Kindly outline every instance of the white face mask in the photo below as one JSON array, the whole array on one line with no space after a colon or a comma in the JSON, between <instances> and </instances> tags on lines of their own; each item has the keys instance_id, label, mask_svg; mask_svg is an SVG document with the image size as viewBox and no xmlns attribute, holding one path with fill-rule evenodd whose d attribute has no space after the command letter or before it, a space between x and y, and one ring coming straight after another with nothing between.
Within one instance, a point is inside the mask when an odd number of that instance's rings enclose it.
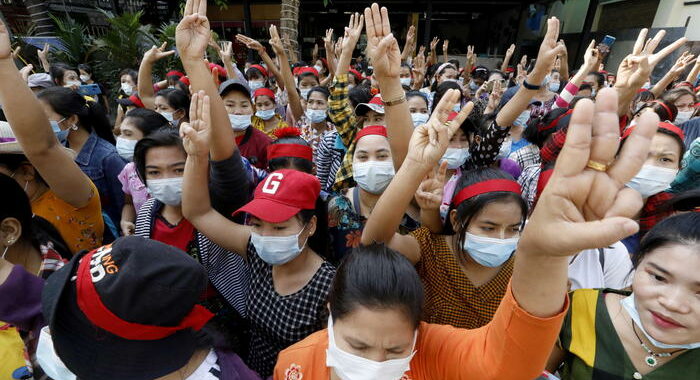
<instances>
[{"instance_id":1,"label":"white face mask","mask_svg":"<svg viewBox=\"0 0 700 380\"><path fill-rule=\"evenodd\" d=\"M299 233L287 236L263 236L251 231L251 242L256 250L257 255L264 261L271 265L282 265L291 261L297 257L302 251L307 242L299 246L299 237L305 228L303 228Z\"/></svg>"},{"instance_id":2,"label":"white face mask","mask_svg":"<svg viewBox=\"0 0 700 380\"><path fill-rule=\"evenodd\" d=\"M300 89L300 96L305 100L307 100L311 89Z\"/></svg>"},{"instance_id":3,"label":"white face mask","mask_svg":"<svg viewBox=\"0 0 700 380\"><path fill-rule=\"evenodd\" d=\"M466 148L448 148L443 156L440 161L446 161L449 169L456 169L463 165L466 161L469 156L469 150Z\"/></svg>"},{"instance_id":4,"label":"white face mask","mask_svg":"<svg viewBox=\"0 0 700 380\"><path fill-rule=\"evenodd\" d=\"M463 248L478 264L487 267L498 267L508 260L512 255L516 248L519 237L504 239L496 238L492 238L476 235L466 232Z\"/></svg>"},{"instance_id":5,"label":"white face mask","mask_svg":"<svg viewBox=\"0 0 700 380\"><path fill-rule=\"evenodd\" d=\"M159 112L167 121L172 123L174 119L174 116L172 112Z\"/></svg>"},{"instance_id":6,"label":"white face mask","mask_svg":"<svg viewBox=\"0 0 700 380\"><path fill-rule=\"evenodd\" d=\"M642 325L640 317L636 307L635 299L633 294L627 297L623 298L620 302L623 307L627 312L630 316L633 321L637 326L644 334L647 338L655 347L663 349L687 349L691 350L693 349L700 348L700 342L693 343L681 345L672 345L663 343L658 341L652 337L647 332Z\"/></svg>"},{"instance_id":7,"label":"white face mask","mask_svg":"<svg viewBox=\"0 0 700 380\"><path fill-rule=\"evenodd\" d=\"M73 87L78 87L82 84L81 83L80 81L67 81L64 87L72 88Z\"/></svg>"},{"instance_id":8,"label":"white face mask","mask_svg":"<svg viewBox=\"0 0 700 380\"><path fill-rule=\"evenodd\" d=\"M275 115L276 112L274 108L273 109L265 110L260 110L256 111L256 116L266 121L272 119Z\"/></svg>"},{"instance_id":9,"label":"white face mask","mask_svg":"<svg viewBox=\"0 0 700 380\"><path fill-rule=\"evenodd\" d=\"M122 92L128 96L129 96L132 94L133 90L133 87L128 83L125 82L121 83L121 88Z\"/></svg>"},{"instance_id":10,"label":"white face mask","mask_svg":"<svg viewBox=\"0 0 700 380\"><path fill-rule=\"evenodd\" d=\"M322 73L323 67L324 66L315 65L314 68L319 74Z\"/></svg>"},{"instance_id":11,"label":"white face mask","mask_svg":"<svg viewBox=\"0 0 700 380\"><path fill-rule=\"evenodd\" d=\"M183 177L175 177L173 178L158 179L152 180L147 180L147 187L150 194L159 201L167 205L176 206L181 204Z\"/></svg>"},{"instance_id":12,"label":"white face mask","mask_svg":"<svg viewBox=\"0 0 700 380\"><path fill-rule=\"evenodd\" d=\"M249 81L248 84L251 91L254 91L263 87L264 87L264 82L262 81Z\"/></svg>"},{"instance_id":13,"label":"white face mask","mask_svg":"<svg viewBox=\"0 0 700 380\"><path fill-rule=\"evenodd\" d=\"M413 122L414 129L415 128L421 125L426 124L429 119L429 115L424 113L411 113L411 117Z\"/></svg>"},{"instance_id":14,"label":"white face mask","mask_svg":"<svg viewBox=\"0 0 700 380\"><path fill-rule=\"evenodd\" d=\"M132 161L134 153L135 146L138 141L134 140L127 139L120 137L116 137L116 148L119 155L123 158L128 161Z\"/></svg>"},{"instance_id":15,"label":"white face mask","mask_svg":"<svg viewBox=\"0 0 700 380\"><path fill-rule=\"evenodd\" d=\"M88 82L91 78L91 76L89 75L80 75L80 80L83 82Z\"/></svg>"},{"instance_id":16,"label":"white face mask","mask_svg":"<svg viewBox=\"0 0 700 380\"><path fill-rule=\"evenodd\" d=\"M237 115L229 114L228 116L232 127L234 131L243 131L247 129L251 124L251 119L252 115Z\"/></svg>"},{"instance_id":17,"label":"white face mask","mask_svg":"<svg viewBox=\"0 0 700 380\"><path fill-rule=\"evenodd\" d=\"M668 188L677 175L678 170L658 167L651 165L644 165L638 173L626 186L631 188L639 192L643 198L647 198L655 194L659 193Z\"/></svg>"},{"instance_id":18,"label":"white face mask","mask_svg":"<svg viewBox=\"0 0 700 380\"><path fill-rule=\"evenodd\" d=\"M373 361L344 351L337 347L334 334L332 317L329 316L328 329L329 344L326 354L326 365L331 368L341 380L398 380L402 378L405 372L410 371L410 363L416 352L415 347L417 336L417 330L414 334L413 344L410 355L404 358L387 360L382 362Z\"/></svg>"},{"instance_id":19,"label":"white face mask","mask_svg":"<svg viewBox=\"0 0 700 380\"><path fill-rule=\"evenodd\" d=\"M527 123L531 116L531 111L529 110L525 110L519 115L513 123L514 126L525 128L527 125Z\"/></svg>"},{"instance_id":20,"label":"white face mask","mask_svg":"<svg viewBox=\"0 0 700 380\"><path fill-rule=\"evenodd\" d=\"M505 141L502 144L496 159L504 159L508 157L512 148L512 141L510 138Z\"/></svg>"},{"instance_id":21,"label":"white face mask","mask_svg":"<svg viewBox=\"0 0 700 380\"><path fill-rule=\"evenodd\" d=\"M694 111L690 110L692 111L680 111L678 112L676 117L674 120L674 124L678 125L687 121L690 120L691 117Z\"/></svg>"},{"instance_id":22,"label":"white face mask","mask_svg":"<svg viewBox=\"0 0 700 380\"><path fill-rule=\"evenodd\" d=\"M395 170L391 159L386 161L370 161L354 163L352 164L353 170L353 176L359 187L368 192L375 194L380 194L384 191L391 181L395 174Z\"/></svg>"},{"instance_id":23,"label":"white face mask","mask_svg":"<svg viewBox=\"0 0 700 380\"><path fill-rule=\"evenodd\" d=\"M55 351L53 345L52 338L49 331L49 327L47 325L41 329L36 352L36 356L37 362L45 373L51 378L55 380L76 380L77 378L65 365L58 356Z\"/></svg>"},{"instance_id":24,"label":"white face mask","mask_svg":"<svg viewBox=\"0 0 700 380\"><path fill-rule=\"evenodd\" d=\"M404 78L400 78L400 82L402 86L410 86L412 81L410 77L406 77Z\"/></svg>"}]
</instances>

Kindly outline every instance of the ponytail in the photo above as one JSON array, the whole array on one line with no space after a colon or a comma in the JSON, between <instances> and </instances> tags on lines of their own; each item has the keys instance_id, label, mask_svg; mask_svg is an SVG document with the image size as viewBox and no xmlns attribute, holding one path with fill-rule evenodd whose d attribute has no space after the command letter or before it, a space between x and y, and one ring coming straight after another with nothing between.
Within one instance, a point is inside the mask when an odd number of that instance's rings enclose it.
<instances>
[{"instance_id":1,"label":"ponytail","mask_svg":"<svg viewBox=\"0 0 700 380\"><path fill-rule=\"evenodd\" d=\"M77 114L79 122L79 126L90 132L94 131L101 138L115 145L115 141L110 123L102 106L93 101L87 101L83 96L72 90L64 87L52 87L42 91L36 96L40 99L48 103L55 112L64 117L69 117Z\"/></svg>"}]
</instances>

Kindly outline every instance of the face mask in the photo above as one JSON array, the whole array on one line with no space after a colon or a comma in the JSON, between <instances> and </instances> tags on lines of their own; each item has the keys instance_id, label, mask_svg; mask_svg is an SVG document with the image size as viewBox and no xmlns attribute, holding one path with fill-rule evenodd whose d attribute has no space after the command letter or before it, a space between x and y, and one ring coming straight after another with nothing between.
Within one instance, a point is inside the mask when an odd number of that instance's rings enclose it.
<instances>
[{"instance_id":1,"label":"face mask","mask_svg":"<svg viewBox=\"0 0 700 380\"><path fill-rule=\"evenodd\" d=\"M691 350L693 349L700 348L700 342L681 345L671 345L660 342L656 340L647 333L643 326L638 312L636 308L635 303L634 294L626 297L620 301L621 304L630 316L633 321L637 326L644 334L647 338L655 347L663 349L687 349Z\"/></svg>"},{"instance_id":2,"label":"face mask","mask_svg":"<svg viewBox=\"0 0 700 380\"><path fill-rule=\"evenodd\" d=\"M344 351L337 347L334 335L332 317L329 317L328 330L329 343L326 353L326 365L331 368L341 380L397 380L401 379L406 371L410 370L410 363L416 352L415 347L417 332L414 333L413 347L409 356L404 358L387 360L382 362L373 361Z\"/></svg>"},{"instance_id":3,"label":"face mask","mask_svg":"<svg viewBox=\"0 0 700 380\"><path fill-rule=\"evenodd\" d=\"M262 81L249 81L248 84L251 91L255 91L256 90L264 87L264 82Z\"/></svg>"},{"instance_id":4,"label":"face mask","mask_svg":"<svg viewBox=\"0 0 700 380\"><path fill-rule=\"evenodd\" d=\"M663 168L651 165L644 165L638 173L627 185L629 187L639 192L643 198L647 198L668 188L677 175L677 170L673 169Z\"/></svg>"},{"instance_id":5,"label":"face mask","mask_svg":"<svg viewBox=\"0 0 700 380\"><path fill-rule=\"evenodd\" d=\"M57 355L54 349L51 335L50 335L48 326L46 326L41 329L36 352L36 358L43 371L51 378L55 380L76 380L77 378L65 365Z\"/></svg>"},{"instance_id":6,"label":"face mask","mask_svg":"<svg viewBox=\"0 0 700 380\"><path fill-rule=\"evenodd\" d=\"M80 75L80 80L83 82L88 82L91 78L91 76L89 75Z\"/></svg>"},{"instance_id":7,"label":"face mask","mask_svg":"<svg viewBox=\"0 0 700 380\"><path fill-rule=\"evenodd\" d=\"M509 139L502 143L501 147L497 156L496 157L497 161L499 159L504 159L508 157L512 148L512 141L513 140Z\"/></svg>"},{"instance_id":8,"label":"face mask","mask_svg":"<svg viewBox=\"0 0 700 380\"><path fill-rule=\"evenodd\" d=\"M299 245L299 236L305 230L305 226L299 233L287 236L263 236L251 231L251 242L255 249L257 254L262 260L271 265L282 265L289 262L297 257L301 252L306 243Z\"/></svg>"},{"instance_id":9,"label":"face mask","mask_svg":"<svg viewBox=\"0 0 700 380\"><path fill-rule=\"evenodd\" d=\"M557 92L558 91L560 86L560 82L558 81L550 81L548 85L549 90L553 92Z\"/></svg>"},{"instance_id":10,"label":"face mask","mask_svg":"<svg viewBox=\"0 0 700 380\"><path fill-rule=\"evenodd\" d=\"M243 131L247 129L251 124L251 115L237 115L229 114L228 116L232 127L234 131Z\"/></svg>"},{"instance_id":11,"label":"face mask","mask_svg":"<svg viewBox=\"0 0 700 380\"><path fill-rule=\"evenodd\" d=\"M400 78L400 82L402 86L410 86L411 84L411 78L409 77L405 77L407 78Z\"/></svg>"},{"instance_id":12,"label":"face mask","mask_svg":"<svg viewBox=\"0 0 700 380\"><path fill-rule=\"evenodd\" d=\"M679 111L674 121L674 124L680 124L685 122L689 120L691 117L694 111Z\"/></svg>"},{"instance_id":13,"label":"face mask","mask_svg":"<svg viewBox=\"0 0 700 380\"><path fill-rule=\"evenodd\" d=\"M128 96L129 96L132 94L133 88L131 85L125 82L121 83L121 88L122 92Z\"/></svg>"},{"instance_id":14,"label":"face mask","mask_svg":"<svg viewBox=\"0 0 700 380\"><path fill-rule=\"evenodd\" d=\"M466 232L466 236L463 248L478 264L487 267L496 267L501 265L510 258L512 254L515 250L519 239L519 237L510 238L508 239L490 238L476 235Z\"/></svg>"},{"instance_id":15,"label":"face mask","mask_svg":"<svg viewBox=\"0 0 700 380\"><path fill-rule=\"evenodd\" d=\"M273 108L274 109L264 110L260 110L256 111L256 116L266 121L272 119L275 115L275 109Z\"/></svg>"},{"instance_id":16,"label":"face mask","mask_svg":"<svg viewBox=\"0 0 700 380\"><path fill-rule=\"evenodd\" d=\"M429 119L429 115L424 113L411 113L411 117L413 121L413 124L414 128L419 126L420 125L426 124Z\"/></svg>"},{"instance_id":17,"label":"face mask","mask_svg":"<svg viewBox=\"0 0 700 380\"><path fill-rule=\"evenodd\" d=\"M530 118L530 114L531 116L530 110L526 110L521 113L516 119L513 123L514 126L521 127L526 127L527 122Z\"/></svg>"},{"instance_id":18,"label":"face mask","mask_svg":"<svg viewBox=\"0 0 700 380\"><path fill-rule=\"evenodd\" d=\"M305 114L307 118L312 123L320 123L326 120L326 110L316 110L308 109L308 107L305 113Z\"/></svg>"},{"instance_id":19,"label":"face mask","mask_svg":"<svg viewBox=\"0 0 700 380\"><path fill-rule=\"evenodd\" d=\"M469 83L469 87L472 92L475 92L479 87L475 82L471 81Z\"/></svg>"},{"instance_id":20,"label":"face mask","mask_svg":"<svg viewBox=\"0 0 700 380\"><path fill-rule=\"evenodd\" d=\"M314 68L319 74L322 73L323 67L324 66L319 66L315 65Z\"/></svg>"},{"instance_id":21,"label":"face mask","mask_svg":"<svg viewBox=\"0 0 700 380\"><path fill-rule=\"evenodd\" d=\"M174 118L173 113L171 112L158 112L169 122L173 122Z\"/></svg>"},{"instance_id":22,"label":"face mask","mask_svg":"<svg viewBox=\"0 0 700 380\"><path fill-rule=\"evenodd\" d=\"M300 96L304 99L306 100L307 99L311 89L300 89Z\"/></svg>"},{"instance_id":23,"label":"face mask","mask_svg":"<svg viewBox=\"0 0 700 380\"><path fill-rule=\"evenodd\" d=\"M459 113L461 110L461 104L458 103L453 106L453 111Z\"/></svg>"},{"instance_id":24,"label":"face mask","mask_svg":"<svg viewBox=\"0 0 700 380\"><path fill-rule=\"evenodd\" d=\"M167 205L176 206L181 204L181 200L183 177L176 177L172 178L159 179L151 180L147 180L147 187L150 194L159 201Z\"/></svg>"},{"instance_id":25,"label":"face mask","mask_svg":"<svg viewBox=\"0 0 700 380\"><path fill-rule=\"evenodd\" d=\"M541 86L544 86L548 84L551 80L551 75L549 74L547 74L544 79L542 83L541 82Z\"/></svg>"},{"instance_id":26,"label":"face mask","mask_svg":"<svg viewBox=\"0 0 700 380\"><path fill-rule=\"evenodd\" d=\"M448 148L443 156L440 161L446 161L448 169L456 169L463 165L466 161L469 156L469 150L466 148Z\"/></svg>"},{"instance_id":27,"label":"face mask","mask_svg":"<svg viewBox=\"0 0 700 380\"><path fill-rule=\"evenodd\" d=\"M391 181L395 174L393 163L390 159L386 161L369 161L352 164L353 170L353 176L359 187L373 194L381 194L386 188Z\"/></svg>"},{"instance_id":28,"label":"face mask","mask_svg":"<svg viewBox=\"0 0 700 380\"><path fill-rule=\"evenodd\" d=\"M136 140L126 139L121 137L117 137L116 142L116 148L119 155L123 158L128 161L132 161L135 147L138 141Z\"/></svg>"},{"instance_id":29,"label":"face mask","mask_svg":"<svg viewBox=\"0 0 700 380\"><path fill-rule=\"evenodd\" d=\"M67 81L64 87L70 88L75 87L79 87L82 83L79 81Z\"/></svg>"}]
</instances>

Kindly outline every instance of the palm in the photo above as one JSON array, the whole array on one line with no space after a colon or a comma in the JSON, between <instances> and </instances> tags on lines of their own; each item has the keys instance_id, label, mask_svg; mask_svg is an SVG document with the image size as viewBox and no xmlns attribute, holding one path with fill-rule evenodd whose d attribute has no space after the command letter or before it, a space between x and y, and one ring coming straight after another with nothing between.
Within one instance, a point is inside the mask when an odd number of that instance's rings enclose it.
<instances>
[{"instance_id":1,"label":"palm","mask_svg":"<svg viewBox=\"0 0 700 380\"><path fill-rule=\"evenodd\" d=\"M203 156L207 155L209 151L210 133L211 120L210 111L210 99L203 91L199 91L192 96L190 107L190 122L182 125L180 130L183 141L183 145L188 155L197 156Z\"/></svg>"},{"instance_id":2,"label":"palm","mask_svg":"<svg viewBox=\"0 0 700 380\"><path fill-rule=\"evenodd\" d=\"M178 25L176 31L176 43L181 56L194 57L199 58L203 57L207 47L210 35L209 21L203 16L196 16L186 16Z\"/></svg>"},{"instance_id":3,"label":"palm","mask_svg":"<svg viewBox=\"0 0 700 380\"><path fill-rule=\"evenodd\" d=\"M390 22L387 9L383 6L380 10L377 4L373 4L371 8L365 8L365 15L367 34L367 53L372 63L376 77L398 77L400 72L401 53L397 41L391 32Z\"/></svg>"},{"instance_id":4,"label":"palm","mask_svg":"<svg viewBox=\"0 0 700 380\"><path fill-rule=\"evenodd\" d=\"M540 65L546 65L547 68L551 67L554 63L557 56L565 52L565 46L558 44L559 26L559 20L552 16L547 22L547 31L539 50L537 60Z\"/></svg>"}]
</instances>

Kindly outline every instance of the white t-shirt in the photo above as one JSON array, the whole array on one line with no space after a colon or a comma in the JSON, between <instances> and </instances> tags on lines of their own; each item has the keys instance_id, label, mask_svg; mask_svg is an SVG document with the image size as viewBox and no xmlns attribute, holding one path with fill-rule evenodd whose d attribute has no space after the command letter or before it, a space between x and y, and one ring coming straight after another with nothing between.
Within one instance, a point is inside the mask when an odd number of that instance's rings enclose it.
<instances>
[{"instance_id":1,"label":"white t-shirt","mask_svg":"<svg viewBox=\"0 0 700 380\"><path fill-rule=\"evenodd\" d=\"M584 250L570 260L568 275L571 282L571 290L586 288L606 288L619 289L624 288L630 285L632 278L632 264L627 249L621 242L617 242L610 247L603 249L604 258L602 261L598 249Z\"/></svg>"},{"instance_id":2,"label":"white t-shirt","mask_svg":"<svg viewBox=\"0 0 700 380\"><path fill-rule=\"evenodd\" d=\"M186 380L220 380L220 368L217 362L218 358L216 354L212 348L206 357L199 366L191 375L186 378Z\"/></svg>"}]
</instances>

